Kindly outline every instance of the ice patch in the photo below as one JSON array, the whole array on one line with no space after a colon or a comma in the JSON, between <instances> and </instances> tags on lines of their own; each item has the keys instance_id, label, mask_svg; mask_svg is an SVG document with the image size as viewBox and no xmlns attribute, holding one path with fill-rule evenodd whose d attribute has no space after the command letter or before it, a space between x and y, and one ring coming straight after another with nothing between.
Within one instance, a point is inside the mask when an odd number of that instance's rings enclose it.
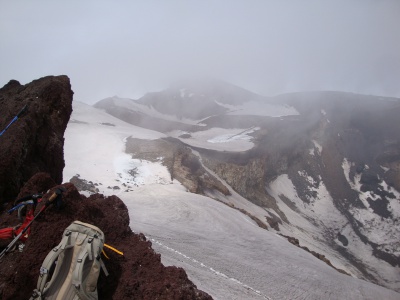
<instances>
[{"instance_id":1,"label":"ice patch","mask_svg":"<svg viewBox=\"0 0 400 300\"><path fill-rule=\"evenodd\" d=\"M255 145L252 141L250 134L261 128L258 127L253 127L246 129L235 129L213 128L207 130L194 132L190 133L190 136L183 138L180 137L187 132L175 130L167 134L171 136L179 139L183 142L192 146L220 151L245 151L250 149Z\"/></svg>"},{"instance_id":2,"label":"ice patch","mask_svg":"<svg viewBox=\"0 0 400 300\"><path fill-rule=\"evenodd\" d=\"M386 172L390 170L391 169L383 166L379 166Z\"/></svg>"},{"instance_id":3,"label":"ice patch","mask_svg":"<svg viewBox=\"0 0 400 300\"><path fill-rule=\"evenodd\" d=\"M315 186L317 184L315 180L310 176L309 176L305 170L301 171L298 171L298 174L303 177L313 186Z\"/></svg>"},{"instance_id":4,"label":"ice patch","mask_svg":"<svg viewBox=\"0 0 400 300\"><path fill-rule=\"evenodd\" d=\"M317 150L318 155L320 155L322 152L322 147L316 140L312 140L312 141L314 145Z\"/></svg>"},{"instance_id":5,"label":"ice patch","mask_svg":"<svg viewBox=\"0 0 400 300\"><path fill-rule=\"evenodd\" d=\"M246 130L237 134L229 134L217 136L211 139L207 140L207 142L212 143L225 143L230 142L236 140L244 140L249 141L253 138L252 137L247 135L261 128L255 127L248 130Z\"/></svg>"}]
</instances>

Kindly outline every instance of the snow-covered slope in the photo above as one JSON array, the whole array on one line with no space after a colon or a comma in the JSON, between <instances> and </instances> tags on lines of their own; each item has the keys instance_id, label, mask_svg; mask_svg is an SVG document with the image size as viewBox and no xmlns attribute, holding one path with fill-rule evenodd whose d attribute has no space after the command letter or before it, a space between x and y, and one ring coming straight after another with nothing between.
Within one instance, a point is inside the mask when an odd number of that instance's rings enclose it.
<instances>
[{"instance_id":1,"label":"snow-covered slope","mask_svg":"<svg viewBox=\"0 0 400 300\"><path fill-rule=\"evenodd\" d=\"M278 235L260 228L248 217L233 208L207 197L189 193L177 180L172 181L167 169L158 162L150 162L133 158L124 153L124 140L130 136L141 139L159 139L165 135L125 123L99 110L81 103L74 102L72 117L65 134L65 159L64 180L68 181L71 177L77 174L82 178L95 184L101 193L118 195L126 204L130 212L132 230L144 233L153 243L154 249L160 253L164 264L170 264L183 267L196 285L217 299L400 299L400 294L374 284L341 274L303 250L294 246ZM242 201L244 206L249 205L244 199L237 196L236 201Z\"/></svg>"},{"instance_id":2,"label":"snow-covered slope","mask_svg":"<svg viewBox=\"0 0 400 300\"><path fill-rule=\"evenodd\" d=\"M64 179L68 180L74 175L79 174L81 178L87 179L96 184L103 184L98 187L103 194L113 194L113 190L106 187L113 187L118 185L129 170L135 168L136 161L131 159L129 155L125 153L125 139L133 134L136 138L147 139L154 139L165 137L163 134L137 127L122 121L106 113L85 104L75 101L73 104L73 112L65 134L65 142L64 149L66 164L63 175ZM71 153L75 159L69 159Z\"/></svg>"},{"instance_id":3,"label":"snow-covered slope","mask_svg":"<svg viewBox=\"0 0 400 300\"><path fill-rule=\"evenodd\" d=\"M334 266L344 270L349 273L358 277L362 277L362 274L354 266L343 260L338 249L345 247L347 251L362 261L374 275L383 277L385 281L392 283L393 288L397 284L399 273L398 269L372 255L373 249L363 243L357 235L347 219L338 211L331 196L327 190L323 181L317 183L304 172L300 175L310 181L310 186L315 196L309 198L309 203L304 202L299 196L291 179L285 174L278 177L268 186L268 192L276 199L278 199L278 206L284 212L291 224L284 224L280 227L283 234L297 237L302 241L301 244L327 256ZM373 222L377 216L370 213L367 209L361 210L353 208L354 212L356 218L365 223L364 229L376 231L375 242L390 249L391 252L398 248L398 230L396 224L392 224L391 219L386 221L383 228ZM332 232L341 234L348 239L347 244L339 240L337 235L333 235ZM337 245L329 244L332 239ZM330 237L323 240L320 237Z\"/></svg>"}]
</instances>

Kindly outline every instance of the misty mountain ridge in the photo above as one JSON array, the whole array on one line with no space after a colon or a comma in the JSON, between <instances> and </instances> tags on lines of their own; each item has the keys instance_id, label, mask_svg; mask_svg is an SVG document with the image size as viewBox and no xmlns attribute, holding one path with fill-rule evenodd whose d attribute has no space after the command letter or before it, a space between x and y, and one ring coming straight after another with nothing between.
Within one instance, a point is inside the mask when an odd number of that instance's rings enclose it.
<instances>
[{"instance_id":1,"label":"misty mountain ridge","mask_svg":"<svg viewBox=\"0 0 400 300\"><path fill-rule=\"evenodd\" d=\"M234 85L219 81L201 81L201 82L183 84L178 86L177 84L161 92L155 92L149 93L137 100L114 97L104 99L93 105L98 108L107 108L106 110L115 109L114 113L124 120L126 113L116 106L122 105L136 115L136 124L146 123L143 127L150 127L150 122L158 123L152 118L159 119L158 122L162 122L163 126L155 128L162 131L183 128L188 128L184 125L191 125L204 126L203 120L222 116L241 115L271 116L276 117L284 115L294 115L298 112L292 107L272 102L268 97L261 96ZM113 105L116 100L120 105ZM165 123L169 120L169 124ZM127 120L130 119L127 115Z\"/></svg>"},{"instance_id":2,"label":"misty mountain ridge","mask_svg":"<svg viewBox=\"0 0 400 300\"><path fill-rule=\"evenodd\" d=\"M400 232L400 118L400 99L368 96L342 92L314 92L286 94L274 97L263 97L234 86L216 83L202 91L199 87L177 86L160 92L150 93L137 100L113 98L105 99L93 105L131 124L162 132L170 137L161 147L154 142L133 140L127 142L127 151L138 157L151 159L146 149L152 149L153 156L162 156L172 176L184 184L190 191L208 196L232 205L229 189L264 209L265 213L248 212L270 229L299 239L301 244L327 256L337 266L358 277L398 290L400 243L398 239Z\"/></svg>"},{"instance_id":3,"label":"misty mountain ridge","mask_svg":"<svg viewBox=\"0 0 400 300\"><path fill-rule=\"evenodd\" d=\"M139 108L141 104L149 109L162 114L164 119L166 115L176 118L179 121L200 121L211 116L225 114L230 115L234 114L243 115L262 115L276 117L286 115L294 115L299 113L295 109L301 109L304 105L307 110L307 105L313 104L321 106L324 103L329 106L338 101L354 101L373 102L380 100L384 102L389 101L398 101L398 98L367 95L358 94L349 92L331 91L292 92L270 97L262 96L250 91L232 84L219 80L204 79L196 81L182 81L174 83L168 88L162 91L148 93L139 99L121 98L117 96L107 98L97 102L94 106L99 108L107 102L116 99L135 102ZM288 110L273 113L273 106L282 109L282 106ZM294 101L296 108L290 106L294 106Z\"/></svg>"}]
</instances>

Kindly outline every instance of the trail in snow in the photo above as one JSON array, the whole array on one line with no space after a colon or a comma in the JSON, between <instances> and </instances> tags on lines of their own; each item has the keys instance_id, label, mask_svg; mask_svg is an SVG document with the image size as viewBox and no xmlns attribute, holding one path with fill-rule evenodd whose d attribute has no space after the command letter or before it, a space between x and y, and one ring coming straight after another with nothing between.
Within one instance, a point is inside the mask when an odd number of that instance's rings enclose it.
<instances>
[{"instance_id":1,"label":"trail in snow","mask_svg":"<svg viewBox=\"0 0 400 300\"><path fill-rule=\"evenodd\" d=\"M264 295L259 291L245 284L234 278L228 276L223 273L213 269L213 268L208 266L201 262L197 261L197 260L186 255L174 249L167 246L155 239L150 237L150 240L154 243L155 243L159 246L165 248L165 249L181 256L185 259L192 263L197 264L200 268L204 268L208 270L216 275L221 276L222 278L230 280L246 289L251 291L261 298L268 299L272 299Z\"/></svg>"}]
</instances>

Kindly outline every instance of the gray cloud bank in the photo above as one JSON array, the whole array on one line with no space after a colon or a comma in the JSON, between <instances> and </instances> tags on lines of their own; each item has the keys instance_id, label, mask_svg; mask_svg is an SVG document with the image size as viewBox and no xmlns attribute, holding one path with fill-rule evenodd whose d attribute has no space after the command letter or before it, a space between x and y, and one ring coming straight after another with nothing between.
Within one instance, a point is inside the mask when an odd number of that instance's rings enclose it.
<instances>
[{"instance_id":1,"label":"gray cloud bank","mask_svg":"<svg viewBox=\"0 0 400 300\"><path fill-rule=\"evenodd\" d=\"M172 82L190 77L211 77L225 80L264 95L273 95L288 92L312 90L337 90L368 94L400 97L400 0L330 0L301 1L291 0L210 1L206 0L158 1L44 1L12 1L0 0L0 86L12 79L25 83L42 76L64 74L70 76L75 94L75 99L90 103L112 95L135 98L148 91L155 91L166 87Z\"/></svg>"}]
</instances>

